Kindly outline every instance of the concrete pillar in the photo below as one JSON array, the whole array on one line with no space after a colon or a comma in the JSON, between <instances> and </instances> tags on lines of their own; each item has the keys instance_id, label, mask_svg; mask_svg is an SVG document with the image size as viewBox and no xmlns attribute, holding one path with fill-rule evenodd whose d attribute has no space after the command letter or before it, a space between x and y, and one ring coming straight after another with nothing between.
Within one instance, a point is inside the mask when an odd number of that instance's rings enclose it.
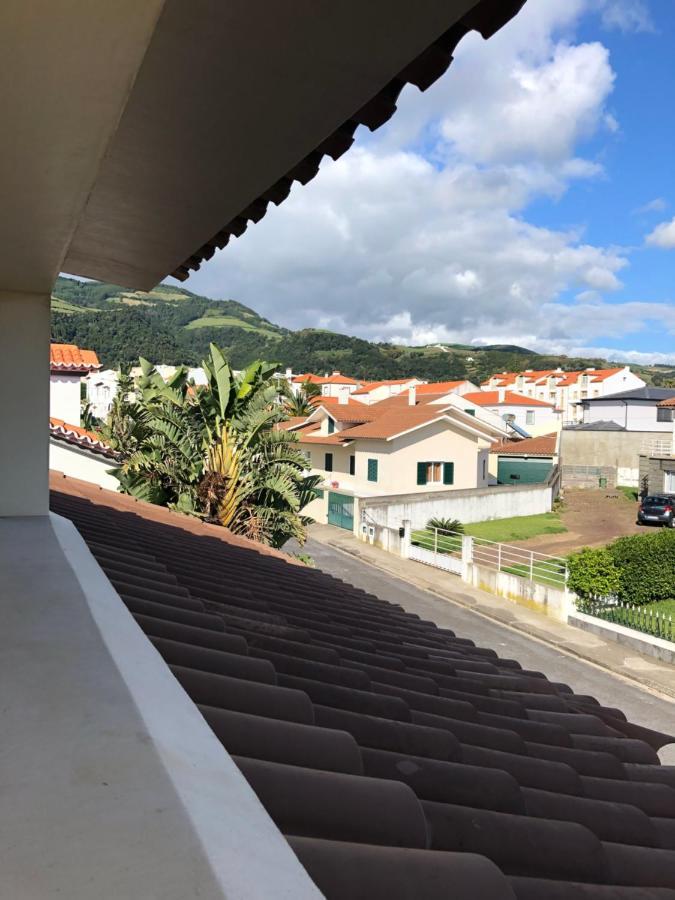
<instances>
[{"instance_id":1,"label":"concrete pillar","mask_svg":"<svg viewBox=\"0 0 675 900\"><path fill-rule=\"evenodd\" d=\"M471 583L471 580L469 576L469 568L473 561L473 536L463 534L461 540L461 565L462 569L461 576L462 580L467 583Z\"/></svg>"},{"instance_id":2,"label":"concrete pillar","mask_svg":"<svg viewBox=\"0 0 675 900\"><path fill-rule=\"evenodd\" d=\"M2 419L0 430L0 517L17 516L39 516L48 514L49 385L50 298L48 294L40 294L0 291L0 408Z\"/></svg>"},{"instance_id":3,"label":"concrete pillar","mask_svg":"<svg viewBox=\"0 0 675 900\"><path fill-rule=\"evenodd\" d=\"M406 559L410 557L411 534L411 522L408 518L402 521L403 535L400 541L400 554L402 558Z\"/></svg>"}]
</instances>

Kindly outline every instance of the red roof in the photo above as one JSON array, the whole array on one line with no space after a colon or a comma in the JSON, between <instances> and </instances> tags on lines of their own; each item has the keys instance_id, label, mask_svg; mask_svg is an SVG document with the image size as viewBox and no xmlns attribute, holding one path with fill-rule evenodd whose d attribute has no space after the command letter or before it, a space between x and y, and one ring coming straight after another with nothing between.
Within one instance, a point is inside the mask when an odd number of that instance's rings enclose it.
<instances>
[{"instance_id":1,"label":"red roof","mask_svg":"<svg viewBox=\"0 0 675 900\"><path fill-rule=\"evenodd\" d=\"M326 378L316 375L312 373L307 373L303 374L297 375L292 378L292 382L298 384L309 382L315 384L321 384L326 383Z\"/></svg>"},{"instance_id":2,"label":"red roof","mask_svg":"<svg viewBox=\"0 0 675 900\"><path fill-rule=\"evenodd\" d=\"M362 385L354 394L366 394L380 387L387 386L405 385L417 379L414 377L408 377L410 378L384 380L369 382Z\"/></svg>"},{"instance_id":3,"label":"red roof","mask_svg":"<svg viewBox=\"0 0 675 900\"><path fill-rule=\"evenodd\" d=\"M495 444L491 447L491 452L501 455L528 456L552 456L556 454L558 442L558 433L552 433L519 441L512 441Z\"/></svg>"},{"instance_id":4,"label":"red roof","mask_svg":"<svg viewBox=\"0 0 675 900\"><path fill-rule=\"evenodd\" d=\"M66 443L72 444L110 458L115 458L117 455L115 451L100 439L98 435L79 426L68 423L58 418L50 417L50 436L58 440L62 440Z\"/></svg>"},{"instance_id":5,"label":"red roof","mask_svg":"<svg viewBox=\"0 0 675 900\"><path fill-rule=\"evenodd\" d=\"M504 393L504 399L500 400L498 390L466 393L462 398L479 406L507 405L511 405L533 407L546 407L550 409L555 405L550 403L532 398L507 390Z\"/></svg>"},{"instance_id":6,"label":"red roof","mask_svg":"<svg viewBox=\"0 0 675 900\"><path fill-rule=\"evenodd\" d=\"M467 383L466 379L456 381L434 382L415 386L418 395L432 394L436 394L440 395L446 393L451 392L462 385Z\"/></svg>"},{"instance_id":7,"label":"red roof","mask_svg":"<svg viewBox=\"0 0 675 900\"><path fill-rule=\"evenodd\" d=\"M348 376L343 375L338 372L334 372L332 375L326 378L322 379L322 383L327 384L335 384L358 385L360 382Z\"/></svg>"},{"instance_id":8,"label":"red roof","mask_svg":"<svg viewBox=\"0 0 675 900\"><path fill-rule=\"evenodd\" d=\"M70 344L50 343L50 367L52 372L87 372L93 370L100 369L101 365L94 350L83 350L75 345Z\"/></svg>"}]
</instances>

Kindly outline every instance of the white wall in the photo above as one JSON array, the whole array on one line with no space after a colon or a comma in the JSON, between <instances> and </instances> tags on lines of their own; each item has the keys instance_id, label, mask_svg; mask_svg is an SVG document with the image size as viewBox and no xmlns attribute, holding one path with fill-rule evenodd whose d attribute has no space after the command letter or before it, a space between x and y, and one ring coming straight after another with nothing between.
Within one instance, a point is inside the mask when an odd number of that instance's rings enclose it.
<instances>
[{"instance_id":1,"label":"white wall","mask_svg":"<svg viewBox=\"0 0 675 900\"><path fill-rule=\"evenodd\" d=\"M93 415L102 421L106 419L118 390L117 374L115 370L109 369L98 372L91 373L84 379L86 387L87 398Z\"/></svg>"},{"instance_id":2,"label":"white wall","mask_svg":"<svg viewBox=\"0 0 675 900\"><path fill-rule=\"evenodd\" d=\"M56 374L51 373L50 378L50 402L49 406L50 416L59 418L72 425L80 425L81 407L80 395L81 375L67 374L60 373Z\"/></svg>"},{"instance_id":3,"label":"white wall","mask_svg":"<svg viewBox=\"0 0 675 900\"><path fill-rule=\"evenodd\" d=\"M15 293L0 291L0 387L2 403L2 428L0 432L0 516L23 516L46 515L48 511L48 440L50 301L49 294Z\"/></svg>"},{"instance_id":4,"label":"white wall","mask_svg":"<svg viewBox=\"0 0 675 900\"><path fill-rule=\"evenodd\" d=\"M657 401L648 402L630 401L623 401L606 399L593 402L583 413L583 423L591 423L601 421L613 421L631 431L666 432L670 434L673 430L673 422L657 422Z\"/></svg>"},{"instance_id":5,"label":"white wall","mask_svg":"<svg viewBox=\"0 0 675 900\"><path fill-rule=\"evenodd\" d=\"M516 486L507 485L467 491L446 491L438 494L416 495L410 494L381 498L361 498L360 503L361 510L365 510L370 521L382 526L398 528L405 519L410 520L412 529L422 528L431 517L455 518L464 523L468 523L519 516L542 514L551 511L552 493L550 486L536 485Z\"/></svg>"},{"instance_id":6,"label":"white wall","mask_svg":"<svg viewBox=\"0 0 675 900\"><path fill-rule=\"evenodd\" d=\"M53 438L49 441L49 468L75 478L115 491L119 489L119 482L109 473L109 469L116 468L116 461L92 454L84 450Z\"/></svg>"},{"instance_id":7,"label":"white wall","mask_svg":"<svg viewBox=\"0 0 675 900\"><path fill-rule=\"evenodd\" d=\"M552 407L530 406L511 404L496 404L482 407L494 413L504 420L505 416L514 416L514 423L531 435L549 433L561 429L561 415Z\"/></svg>"}]
</instances>

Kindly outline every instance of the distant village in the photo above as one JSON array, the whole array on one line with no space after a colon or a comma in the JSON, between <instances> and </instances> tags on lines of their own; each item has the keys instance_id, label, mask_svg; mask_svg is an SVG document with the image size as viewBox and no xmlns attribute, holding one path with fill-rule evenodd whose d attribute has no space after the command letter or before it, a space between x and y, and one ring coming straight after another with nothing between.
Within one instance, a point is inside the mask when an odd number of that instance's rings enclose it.
<instances>
[{"instance_id":1,"label":"distant village","mask_svg":"<svg viewBox=\"0 0 675 900\"><path fill-rule=\"evenodd\" d=\"M302 415L289 415L282 427L296 434L306 456L310 472L321 476L323 489L306 511L315 520L354 530L367 521L369 507L394 504L395 498L408 497L411 503L448 516L460 511L462 521L479 521L497 514L522 515L543 512L539 488L548 485L547 508L566 487L599 487L632 486L644 491L675 491L675 461L672 456L675 407L675 389L649 387L628 366L567 372L560 369L495 373L479 385L466 380L429 382L415 377L367 382L342 373L295 373L289 369L275 373L281 396L304 397L306 406ZM51 344L50 467L57 471L116 490L115 455L90 424L106 421L118 391L118 372L101 368L95 351L70 345ZM203 369L193 367L188 374L196 386L207 383ZM160 365L156 368L165 380L175 374L176 367ZM131 371L132 378L140 376L140 369Z\"/></svg>"}]
</instances>

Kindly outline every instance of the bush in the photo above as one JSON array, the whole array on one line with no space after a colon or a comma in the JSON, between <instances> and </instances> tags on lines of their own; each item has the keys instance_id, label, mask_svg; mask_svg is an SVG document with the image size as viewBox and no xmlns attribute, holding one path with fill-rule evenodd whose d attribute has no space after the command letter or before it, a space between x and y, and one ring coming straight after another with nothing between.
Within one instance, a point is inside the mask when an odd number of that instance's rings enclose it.
<instances>
[{"instance_id":1,"label":"bush","mask_svg":"<svg viewBox=\"0 0 675 900\"><path fill-rule=\"evenodd\" d=\"M621 586L618 597L624 602L640 605L660 600L675 599L675 531L668 529L661 529L653 534L629 536L614 541L608 548L614 562L621 572Z\"/></svg>"},{"instance_id":2,"label":"bush","mask_svg":"<svg viewBox=\"0 0 675 900\"><path fill-rule=\"evenodd\" d=\"M462 534L464 533L464 526L459 520L446 518L431 518L426 525L426 529L435 529L454 532Z\"/></svg>"},{"instance_id":3,"label":"bush","mask_svg":"<svg viewBox=\"0 0 675 900\"><path fill-rule=\"evenodd\" d=\"M617 566L609 548L584 548L578 553L571 555L568 560L568 588L573 591L583 600L590 600L607 598L619 594L622 588L622 572Z\"/></svg>"}]
</instances>

